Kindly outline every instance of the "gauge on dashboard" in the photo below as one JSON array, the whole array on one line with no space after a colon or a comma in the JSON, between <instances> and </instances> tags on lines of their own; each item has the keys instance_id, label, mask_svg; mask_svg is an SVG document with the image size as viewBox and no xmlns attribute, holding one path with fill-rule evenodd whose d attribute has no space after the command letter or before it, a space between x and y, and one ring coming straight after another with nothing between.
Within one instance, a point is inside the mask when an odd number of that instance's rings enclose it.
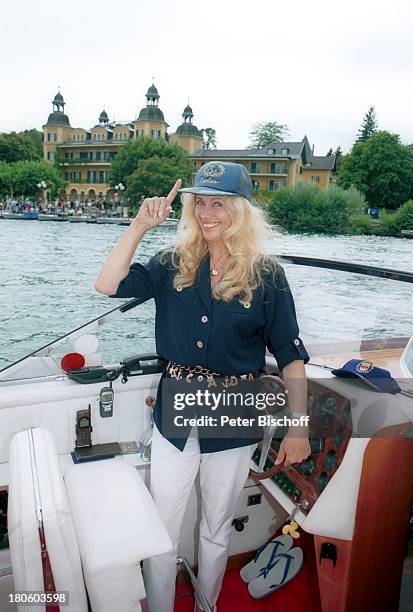
<instances>
[{"instance_id":1,"label":"gauge on dashboard","mask_svg":"<svg viewBox=\"0 0 413 612\"><path fill-rule=\"evenodd\" d=\"M312 437L309 439L311 450L311 452L315 454L321 453L324 448L324 443L325 445L324 439L320 437Z\"/></svg>"},{"instance_id":2,"label":"gauge on dashboard","mask_svg":"<svg viewBox=\"0 0 413 612\"><path fill-rule=\"evenodd\" d=\"M325 468L330 471L335 467L336 459L336 452L333 448L327 452L327 453L325 457Z\"/></svg>"},{"instance_id":3,"label":"gauge on dashboard","mask_svg":"<svg viewBox=\"0 0 413 612\"><path fill-rule=\"evenodd\" d=\"M328 474L324 471L319 474L319 475L317 479L317 490L320 494L322 492L327 484L329 479Z\"/></svg>"},{"instance_id":4,"label":"gauge on dashboard","mask_svg":"<svg viewBox=\"0 0 413 612\"><path fill-rule=\"evenodd\" d=\"M301 462L299 469L305 475L310 476L313 472L315 468L315 462L313 458L309 457Z\"/></svg>"},{"instance_id":5,"label":"gauge on dashboard","mask_svg":"<svg viewBox=\"0 0 413 612\"><path fill-rule=\"evenodd\" d=\"M324 429L331 428L334 422L336 416L337 408L337 404L335 396L323 396L315 403L313 413L315 417L317 425Z\"/></svg>"}]
</instances>

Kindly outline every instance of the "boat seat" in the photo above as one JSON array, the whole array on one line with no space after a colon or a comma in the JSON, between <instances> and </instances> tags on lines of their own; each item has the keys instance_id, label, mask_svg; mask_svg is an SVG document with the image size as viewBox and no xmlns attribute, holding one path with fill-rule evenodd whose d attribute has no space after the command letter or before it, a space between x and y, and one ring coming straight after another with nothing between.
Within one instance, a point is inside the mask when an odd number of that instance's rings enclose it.
<instances>
[{"instance_id":1,"label":"boat seat","mask_svg":"<svg viewBox=\"0 0 413 612\"><path fill-rule=\"evenodd\" d=\"M49 429L35 428L18 433L13 437L10 448L9 515L10 550L16 590L44 590L37 517L40 502L46 543L56 590L69 591L69 606L61 608L68 612L87 612L86 584L92 612L138 612L146 606L144 588L140 565L141 559L171 551L171 541L152 499L136 469L121 458L69 466L63 478L53 437ZM34 611L32 606L26 612Z\"/></svg>"},{"instance_id":2,"label":"boat seat","mask_svg":"<svg viewBox=\"0 0 413 612\"><path fill-rule=\"evenodd\" d=\"M51 432L46 429L39 428L22 431L14 435L10 444L9 467L8 533L15 591L45 591L40 543L38 518L42 517L45 539L56 590L69 592L69 605L62 608L68 612L88 612L88 606L78 545L55 444ZM19 606L19 612L31 612L45 610L44 606Z\"/></svg>"},{"instance_id":3,"label":"boat seat","mask_svg":"<svg viewBox=\"0 0 413 612\"><path fill-rule=\"evenodd\" d=\"M172 543L152 498L141 477L133 466L119 457L102 461L75 465L67 469L64 477L76 532L78 539L85 580L93 612L135 612L140 609L138 602L146 597L139 562L144 559L171 551Z\"/></svg>"}]
</instances>

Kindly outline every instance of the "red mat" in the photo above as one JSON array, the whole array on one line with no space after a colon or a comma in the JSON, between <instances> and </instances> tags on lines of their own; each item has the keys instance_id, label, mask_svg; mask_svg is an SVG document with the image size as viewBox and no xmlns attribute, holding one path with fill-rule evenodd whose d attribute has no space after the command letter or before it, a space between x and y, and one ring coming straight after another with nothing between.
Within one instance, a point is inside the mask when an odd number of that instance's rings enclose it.
<instances>
[{"instance_id":1,"label":"red mat","mask_svg":"<svg viewBox=\"0 0 413 612\"><path fill-rule=\"evenodd\" d=\"M298 575L285 586L264 599L256 600L251 597L248 591L247 586L241 579L239 575L239 569L231 569L226 571L221 592L217 604L218 612L268 612L321 612L313 537L301 531L301 536L294 544L301 547L304 552L304 564ZM191 584L177 586L174 612L193 612L194 606L194 601Z\"/></svg>"}]
</instances>

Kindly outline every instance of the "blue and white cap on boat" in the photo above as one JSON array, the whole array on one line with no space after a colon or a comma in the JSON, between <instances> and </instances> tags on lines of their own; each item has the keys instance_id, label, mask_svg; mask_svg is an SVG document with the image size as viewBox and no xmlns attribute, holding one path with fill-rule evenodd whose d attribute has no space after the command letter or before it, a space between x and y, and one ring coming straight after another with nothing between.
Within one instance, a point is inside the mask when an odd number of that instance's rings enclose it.
<instances>
[{"instance_id":1,"label":"blue and white cap on boat","mask_svg":"<svg viewBox=\"0 0 413 612\"><path fill-rule=\"evenodd\" d=\"M253 188L250 176L244 165L236 163L220 161L212 161L203 165L196 174L193 186L180 189L177 191L202 195L219 195L223 196L238 195L250 200L252 199Z\"/></svg>"},{"instance_id":2,"label":"blue and white cap on boat","mask_svg":"<svg viewBox=\"0 0 413 612\"><path fill-rule=\"evenodd\" d=\"M371 361L356 359L352 359L347 362L340 368L331 370L332 374L341 377L355 378L356 377L360 378L376 390L383 393L395 394L401 391L401 389L399 385L388 370L374 366Z\"/></svg>"}]
</instances>

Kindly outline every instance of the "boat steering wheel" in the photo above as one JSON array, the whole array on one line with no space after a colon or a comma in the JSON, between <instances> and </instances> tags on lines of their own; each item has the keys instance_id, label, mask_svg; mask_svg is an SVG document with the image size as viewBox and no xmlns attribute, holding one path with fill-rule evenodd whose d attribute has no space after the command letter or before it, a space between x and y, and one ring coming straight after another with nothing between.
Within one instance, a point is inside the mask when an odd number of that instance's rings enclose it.
<instances>
[{"instance_id":1,"label":"boat steering wheel","mask_svg":"<svg viewBox=\"0 0 413 612\"><path fill-rule=\"evenodd\" d=\"M275 461L277 457L277 452L272 448L271 444L275 433L277 438L282 437L286 434L286 428L273 425L263 426L263 438L258 444L257 448L260 452L258 469L250 468L249 476L259 480L262 480L274 476L282 467L284 462L275 465ZM265 374L259 378L264 393L272 393L276 396L280 393L286 394L286 385L280 377L270 374ZM288 415L288 404L280 409L273 406L266 408L266 414L279 418Z\"/></svg>"}]
</instances>

